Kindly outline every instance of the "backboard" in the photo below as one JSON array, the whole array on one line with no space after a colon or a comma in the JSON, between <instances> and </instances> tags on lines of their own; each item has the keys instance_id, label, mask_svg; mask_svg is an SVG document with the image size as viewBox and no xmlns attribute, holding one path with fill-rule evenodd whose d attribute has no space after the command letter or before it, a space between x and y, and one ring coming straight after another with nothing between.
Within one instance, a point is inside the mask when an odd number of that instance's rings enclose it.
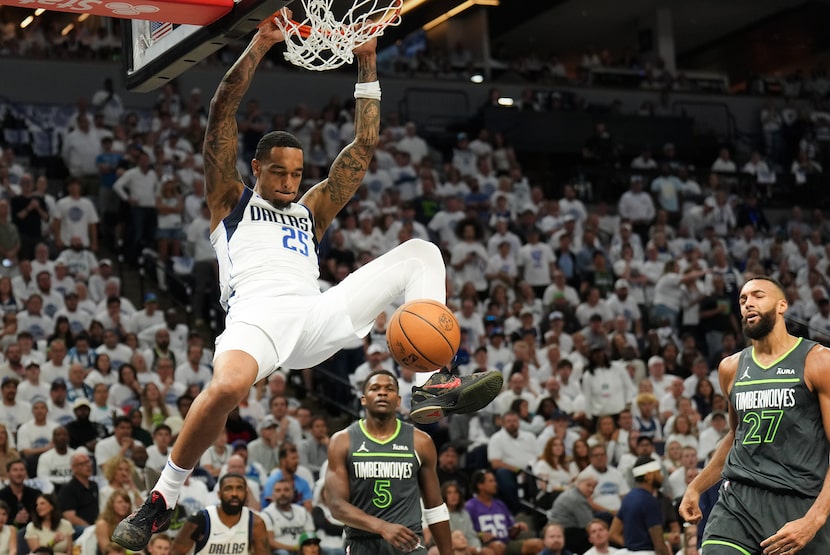
<instances>
[{"instance_id":1,"label":"backboard","mask_svg":"<svg viewBox=\"0 0 830 555\"><path fill-rule=\"evenodd\" d=\"M61 11L78 15L82 14L108 17L134 19L154 19L166 22L200 25L207 25L228 14L235 4L234 0L147 0L113 1L91 0L0 0L0 4L14 6L30 10L34 9Z\"/></svg>"},{"instance_id":2,"label":"backboard","mask_svg":"<svg viewBox=\"0 0 830 555\"><path fill-rule=\"evenodd\" d=\"M227 15L206 26L135 20L125 20L122 41L126 89L136 92L148 92L158 88L176 77L225 45L243 38L274 12L289 4L293 0L238 0Z\"/></svg>"}]
</instances>

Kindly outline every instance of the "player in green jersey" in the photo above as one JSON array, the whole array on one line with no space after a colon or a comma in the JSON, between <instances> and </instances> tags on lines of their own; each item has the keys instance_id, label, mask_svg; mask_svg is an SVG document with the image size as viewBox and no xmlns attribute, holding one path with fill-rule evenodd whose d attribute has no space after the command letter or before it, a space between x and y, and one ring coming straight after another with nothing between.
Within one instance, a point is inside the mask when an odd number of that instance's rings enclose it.
<instances>
[{"instance_id":1,"label":"player in green jersey","mask_svg":"<svg viewBox=\"0 0 830 555\"><path fill-rule=\"evenodd\" d=\"M782 286L770 277L756 277L746 282L741 290L739 300L744 333L751 341L751 346L722 360L718 370L722 390L729 396L730 429L715 451L710 462L687 489L680 506L680 516L695 524L702 516L699 506L700 495L723 477L719 498L707 522L701 548L705 555L793 555L797 553L819 555L830 553L830 533L825 525L830 511L830 374L830 350L787 332L784 316L788 306Z\"/></svg>"},{"instance_id":2,"label":"player in green jersey","mask_svg":"<svg viewBox=\"0 0 830 555\"><path fill-rule=\"evenodd\" d=\"M366 417L334 435L330 442L324 495L333 516L346 525L346 548L349 555L400 555L404 553L427 554L422 537L422 520L428 524L440 555L452 555L449 513L443 501L436 469L437 455L432 439L425 433L396 418L400 400L397 377L387 371L373 372L365 382L361 401ZM423 519L420 502L422 496L424 504Z\"/></svg>"}]
</instances>

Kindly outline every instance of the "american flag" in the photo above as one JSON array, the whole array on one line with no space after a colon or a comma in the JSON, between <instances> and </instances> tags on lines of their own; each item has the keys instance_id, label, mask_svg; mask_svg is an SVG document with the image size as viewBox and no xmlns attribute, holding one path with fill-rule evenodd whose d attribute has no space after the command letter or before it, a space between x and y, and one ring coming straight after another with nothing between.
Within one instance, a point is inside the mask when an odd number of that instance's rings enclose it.
<instances>
[{"instance_id":1,"label":"american flag","mask_svg":"<svg viewBox=\"0 0 830 555\"><path fill-rule=\"evenodd\" d=\"M168 22L159 22L151 21L150 24L151 38L153 42L160 40L161 38L165 36L173 30L173 24Z\"/></svg>"}]
</instances>

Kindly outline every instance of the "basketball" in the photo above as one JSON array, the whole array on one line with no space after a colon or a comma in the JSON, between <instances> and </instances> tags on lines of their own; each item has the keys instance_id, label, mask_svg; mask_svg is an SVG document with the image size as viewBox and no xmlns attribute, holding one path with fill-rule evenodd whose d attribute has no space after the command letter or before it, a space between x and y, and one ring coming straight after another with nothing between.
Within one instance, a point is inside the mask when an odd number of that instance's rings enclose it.
<instances>
[{"instance_id":1,"label":"basketball","mask_svg":"<svg viewBox=\"0 0 830 555\"><path fill-rule=\"evenodd\" d=\"M408 369L418 372L431 372L450 364L460 345L460 327L454 315L444 304L431 300L415 300L400 306L393 314L387 326L386 335L389 351L398 364Z\"/></svg>"}]
</instances>

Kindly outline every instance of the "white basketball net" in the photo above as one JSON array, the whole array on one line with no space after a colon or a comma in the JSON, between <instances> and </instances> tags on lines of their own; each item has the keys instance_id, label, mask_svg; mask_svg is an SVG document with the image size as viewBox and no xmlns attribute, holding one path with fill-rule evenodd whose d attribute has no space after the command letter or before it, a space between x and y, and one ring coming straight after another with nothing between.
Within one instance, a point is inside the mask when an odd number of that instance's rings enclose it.
<instances>
[{"instance_id":1,"label":"white basketball net","mask_svg":"<svg viewBox=\"0 0 830 555\"><path fill-rule=\"evenodd\" d=\"M294 65L316 71L323 71L336 68L353 61L353 49L374 37L382 35L386 27L400 24L399 13L403 0L357 0L342 18L338 19L331 10L333 0L301 0L305 13L305 18L301 21L295 21L285 16L285 7L281 11L282 17L275 17L274 21L286 37L286 47L285 58Z\"/></svg>"}]
</instances>

